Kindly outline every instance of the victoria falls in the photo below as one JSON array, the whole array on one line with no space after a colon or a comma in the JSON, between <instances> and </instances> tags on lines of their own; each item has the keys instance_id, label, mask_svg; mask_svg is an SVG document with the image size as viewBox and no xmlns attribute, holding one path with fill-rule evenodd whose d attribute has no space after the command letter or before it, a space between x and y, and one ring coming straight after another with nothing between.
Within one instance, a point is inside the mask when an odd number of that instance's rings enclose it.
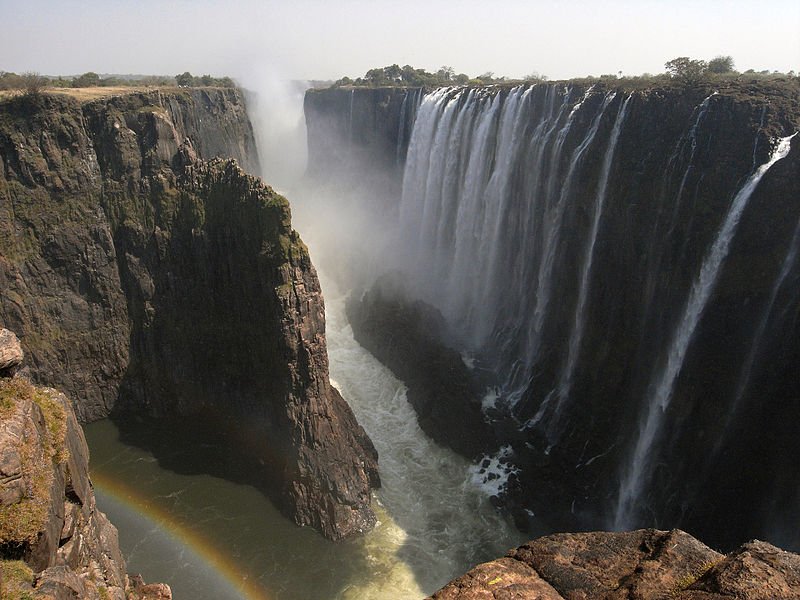
<instances>
[{"instance_id":1,"label":"victoria falls","mask_svg":"<svg viewBox=\"0 0 800 600\"><path fill-rule=\"evenodd\" d=\"M800 598L800 79L794 69L800 50L786 35L754 35L735 60L716 45L679 40L708 59L675 55L666 24L692 12L681 1L662 27L647 21L656 48L607 54L612 32L629 49L618 25L599 16L593 51L550 53L560 39L588 49L577 29L564 38L565 23L588 23L571 2L560 11L508 3L507 35L486 6L455 12L434 1L412 36L398 37L412 15L280 7L196 7L196 15L165 6L160 20L124 6L109 8L124 35L152 28L139 57L117 53L104 28L95 27L114 65L77 75L81 46L41 63L62 75L39 75L18 50L24 23L41 22L20 5L4 49L17 73L0 69L0 596L4 598L349 600L520 598L563 600L570 598ZM418 56L447 41L476 75L445 66L430 70L400 63L363 69L364 56ZM519 43L534 47L557 77L521 70ZM551 18L538 43L530 33L535 13ZM769 70L756 50L759 40L773 51ZM515 76L483 70L490 57Z\"/></svg>"}]
</instances>

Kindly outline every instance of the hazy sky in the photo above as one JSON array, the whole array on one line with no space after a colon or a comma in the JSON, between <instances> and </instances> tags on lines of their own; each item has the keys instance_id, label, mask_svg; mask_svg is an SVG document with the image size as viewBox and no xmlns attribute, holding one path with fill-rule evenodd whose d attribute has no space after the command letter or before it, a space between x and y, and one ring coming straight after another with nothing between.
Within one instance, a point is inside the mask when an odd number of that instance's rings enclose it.
<instances>
[{"instance_id":1,"label":"hazy sky","mask_svg":"<svg viewBox=\"0 0 800 600\"><path fill-rule=\"evenodd\" d=\"M536 71L553 79L618 72L633 74L662 72L664 62L679 55L708 59L718 55L733 55L737 69L800 70L800 0L559 0L401 0L328 0L258 1L52 0L0 0L0 70L49 74L118 73L176 74L188 70L195 74L231 75L246 78L266 70L283 78L326 79L362 75L370 67L407 63L433 71L444 64L473 76L488 71L515 78Z\"/></svg>"}]
</instances>

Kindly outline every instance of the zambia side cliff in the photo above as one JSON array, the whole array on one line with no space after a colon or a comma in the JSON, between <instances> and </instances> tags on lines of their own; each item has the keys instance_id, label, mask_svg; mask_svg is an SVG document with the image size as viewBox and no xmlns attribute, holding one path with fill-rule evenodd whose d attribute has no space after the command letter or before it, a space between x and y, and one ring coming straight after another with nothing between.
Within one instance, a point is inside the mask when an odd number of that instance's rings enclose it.
<instances>
[{"instance_id":1,"label":"zambia side cliff","mask_svg":"<svg viewBox=\"0 0 800 600\"><path fill-rule=\"evenodd\" d=\"M370 490L379 484L374 447L337 391L329 385L323 302L319 283L305 247L291 226L288 202L248 172L257 172L257 155L242 95L236 90L202 89L138 93L85 103L49 96L20 97L0 103L0 323L19 334L35 381L62 389L73 399L79 419L91 420L112 415L122 426L131 413L182 426L213 423L212 433L229 439L233 459L248 463L251 482L269 494L297 524L314 526L330 539L342 538L371 527Z\"/></svg>"}]
</instances>

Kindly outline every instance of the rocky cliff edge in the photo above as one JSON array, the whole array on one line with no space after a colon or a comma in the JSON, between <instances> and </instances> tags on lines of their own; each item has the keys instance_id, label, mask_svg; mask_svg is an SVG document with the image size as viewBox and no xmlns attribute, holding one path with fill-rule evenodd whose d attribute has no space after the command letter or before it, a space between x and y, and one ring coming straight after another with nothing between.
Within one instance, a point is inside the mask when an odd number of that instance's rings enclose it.
<instances>
[{"instance_id":1,"label":"rocky cliff edge","mask_svg":"<svg viewBox=\"0 0 800 600\"><path fill-rule=\"evenodd\" d=\"M8 377L21 363L23 354L15 334L0 328L0 597L9 600L32 598L107 600L166 600L172 597L169 587L163 584L144 585L140 577L129 577L118 544L117 530L97 508L88 472L88 450L82 430L66 397L54 389L35 386L22 377Z\"/></svg>"},{"instance_id":2,"label":"rocky cliff edge","mask_svg":"<svg viewBox=\"0 0 800 600\"><path fill-rule=\"evenodd\" d=\"M509 552L505 557L479 565L432 595L433 600L522 599L553 600L733 600L795 600L800 598L800 556L779 549L765 542L752 541L725 555L717 553L681 530L663 531L649 529L618 533L601 532L551 535L532 541Z\"/></svg>"}]
</instances>

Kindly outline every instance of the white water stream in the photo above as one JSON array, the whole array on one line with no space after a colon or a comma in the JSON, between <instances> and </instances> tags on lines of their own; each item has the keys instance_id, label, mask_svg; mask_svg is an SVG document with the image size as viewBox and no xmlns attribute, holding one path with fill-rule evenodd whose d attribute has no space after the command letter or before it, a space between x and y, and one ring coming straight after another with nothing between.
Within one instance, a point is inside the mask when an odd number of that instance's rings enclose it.
<instances>
[{"instance_id":1,"label":"white water stream","mask_svg":"<svg viewBox=\"0 0 800 600\"><path fill-rule=\"evenodd\" d=\"M649 481L652 471L651 454L664 425L665 415L672 399L673 387L683 365L690 343L705 307L713 291L741 216L753 192L762 178L771 167L789 153L793 134L778 141L768 161L761 165L747 180L733 199L728 213L691 289L681 318L675 330L668 350L665 364L658 372L650 387L651 393L636 443L631 453L627 471L622 475L614 520L614 529L620 530L632 527L636 521L639 497Z\"/></svg>"}]
</instances>

